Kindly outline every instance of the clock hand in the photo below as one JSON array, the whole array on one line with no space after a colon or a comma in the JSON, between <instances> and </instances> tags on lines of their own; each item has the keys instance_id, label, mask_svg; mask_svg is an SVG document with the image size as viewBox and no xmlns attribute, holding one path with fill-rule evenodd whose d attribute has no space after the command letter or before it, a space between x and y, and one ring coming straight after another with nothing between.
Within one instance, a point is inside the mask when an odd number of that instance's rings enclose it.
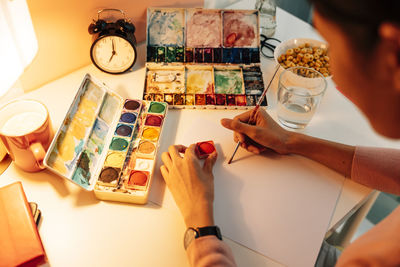
<instances>
[{"instance_id":1,"label":"clock hand","mask_svg":"<svg viewBox=\"0 0 400 267\"><path fill-rule=\"evenodd\" d=\"M115 54L115 50L114 39L112 39L112 50L113 56Z\"/></svg>"},{"instance_id":2,"label":"clock hand","mask_svg":"<svg viewBox=\"0 0 400 267\"><path fill-rule=\"evenodd\" d=\"M113 51L111 56L108 62L112 62L111 61L115 54L115 51Z\"/></svg>"}]
</instances>

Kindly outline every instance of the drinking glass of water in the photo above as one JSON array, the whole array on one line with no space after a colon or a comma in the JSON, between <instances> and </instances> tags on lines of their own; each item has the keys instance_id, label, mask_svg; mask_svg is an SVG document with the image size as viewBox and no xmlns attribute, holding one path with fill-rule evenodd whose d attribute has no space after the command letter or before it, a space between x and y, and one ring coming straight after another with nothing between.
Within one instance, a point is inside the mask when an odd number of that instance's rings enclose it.
<instances>
[{"instance_id":1,"label":"drinking glass of water","mask_svg":"<svg viewBox=\"0 0 400 267\"><path fill-rule=\"evenodd\" d=\"M278 91L277 112L279 122L287 127L297 129L302 129L310 122L322 98L327 87L327 82L324 76L320 73L310 68L302 67L299 66L286 69L280 75Z\"/></svg>"},{"instance_id":2,"label":"drinking glass of water","mask_svg":"<svg viewBox=\"0 0 400 267\"><path fill-rule=\"evenodd\" d=\"M273 36L275 32L276 26L276 0L256 0L255 9L259 11L259 20L261 33L269 37Z\"/></svg>"}]
</instances>

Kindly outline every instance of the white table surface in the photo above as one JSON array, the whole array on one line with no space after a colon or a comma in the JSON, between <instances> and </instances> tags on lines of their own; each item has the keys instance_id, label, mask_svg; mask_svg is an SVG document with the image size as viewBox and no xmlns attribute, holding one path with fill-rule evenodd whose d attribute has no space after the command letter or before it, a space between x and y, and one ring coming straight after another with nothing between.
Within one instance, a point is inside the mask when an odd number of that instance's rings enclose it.
<instances>
[{"instance_id":1,"label":"white table surface","mask_svg":"<svg viewBox=\"0 0 400 267\"><path fill-rule=\"evenodd\" d=\"M179 214L173 209L162 207L151 202L145 206L98 201L93 193L85 191L46 170L41 172L32 174L23 172L12 164L0 177L0 187L15 181L22 181L28 199L38 203L43 215L39 230L51 265L58 266L187 266L188 264L182 242L185 226ZM94 66L90 65L76 71L23 96L23 97L40 100L48 107L54 128L59 127L85 73L90 73L122 96L128 98L141 98L144 82L145 47L141 44L138 48L139 57L133 72L118 76L108 75L97 70ZM355 145L385 146L398 147L399 143L380 137L374 133L363 116L353 105L336 91L331 84L323 101L311 124L303 132L311 135ZM370 189L346 180L330 225L334 225L369 195ZM278 8L278 25L276 37L282 40L298 37L320 38L310 26ZM236 260L239 266L279 266L282 265L229 239L225 239L232 249ZM168 130L163 137L163 141L173 137L172 129L179 120L179 111L171 110L168 115ZM273 85L267 96L270 104L269 112L274 117L276 86ZM264 79L271 76L274 62L262 59ZM226 117L232 117L242 111L226 111ZM232 6L232 8L243 8L244 1ZM163 143L160 150L166 149L167 142ZM323 124L317 123L323 120Z\"/></svg>"}]
</instances>

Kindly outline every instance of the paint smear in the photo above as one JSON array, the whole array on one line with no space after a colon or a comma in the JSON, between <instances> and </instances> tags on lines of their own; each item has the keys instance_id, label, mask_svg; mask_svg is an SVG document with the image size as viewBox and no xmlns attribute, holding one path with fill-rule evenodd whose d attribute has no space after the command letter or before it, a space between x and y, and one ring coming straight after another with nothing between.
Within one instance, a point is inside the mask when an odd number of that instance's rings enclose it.
<instances>
[{"instance_id":1,"label":"paint smear","mask_svg":"<svg viewBox=\"0 0 400 267\"><path fill-rule=\"evenodd\" d=\"M188 11L188 20L186 25L187 29L186 38L186 46L191 47L221 47L221 37L222 33L221 14L219 11L214 11L198 10L193 12Z\"/></svg>"},{"instance_id":2,"label":"paint smear","mask_svg":"<svg viewBox=\"0 0 400 267\"><path fill-rule=\"evenodd\" d=\"M91 177L90 168L90 163L92 160L94 156L94 154L88 151L84 151L81 155L79 161L78 160L78 165L71 179L83 187L87 188L90 184L89 182Z\"/></svg>"},{"instance_id":3,"label":"paint smear","mask_svg":"<svg viewBox=\"0 0 400 267\"><path fill-rule=\"evenodd\" d=\"M57 139L56 145L49 159L48 164L62 174L68 176L75 168L75 163L83 150L84 144L83 140L88 135L91 130L96 118L98 105L99 106L103 99L104 91L90 81L86 81L82 90L82 94L77 99L74 103L61 129Z\"/></svg>"},{"instance_id":4,"label":"paint smear","mask_svg":"<svg viewBox=\"0 0 400 267\"><path fill-rule=\"evenodd\" d=\"M184 46L184 9L177 10L152 10L150 15L148 17L148 44L154 46Z\"/></svg>"},{"instance_id":5,"label":"paint smear","mask_svg":"<svg viewBox=\"0 0 400 267\"><path fill-rule=\"evenodd\" d=\"M151 93L155 94L164 93L184 93L185 91L184 70L170 70L148 69L147 73L146 82L146 93Z\"/></svg>"},{"instance_id":6,"label":"paint smear","mask_svg":"<svg viewBox=\"0 0 400 267\"><path fill-rule=\"evenodd\" d=\"M187 93L192 94L212 94L214 89L213 82L212 72L213 71L209 70L187 69L186 76L187 74Z\"/></svg>"},{"instance_id":7,"label":"paint smear","mask_svg":"<svg viewBox=\"0 0 400 267\"><path fill-rule=\"evenodd\" d=\"M215 70L215 93L218 94L244 94L243 90L242 77L240 70Z\"/></svg>"},{"instance_id":8,"label":"paint smear","mask_svg":"<svg viewBox=\"0 0 400 267\"><path fill-rule=\"evenodd\" d=\"M90 135L86 145L88 151L89 151L94 154L95 158L99 157L102 152L104 147L104 143L107 133L109 129L108 125L104 122L98 119L97 119Z\"/></svg>"},{"instance_id":9,"label":"paint smear","mask_svg":"<svg viewBox=\"0 0 400 267\"><path fill-rule=\"evenodd\" d=\"M106 123L110 125L113 121L115 114L119 109L120 103L120 99L117 97L108 93L107 93L103 102L103 104L100 111L99 117L103 119Z\"/></svg>"},{"instance_id":10,"label":"paint smear","mask_svg":"<svg viewBox=\"0 0 400 267\"><path fill-rule=\"evenodd\" d=\"M257 15L256 13L240 12L237 11L233 12L225 11L223 14L223 43L225 47L256 47L259 45L258 42Z\"/></svg>"}]
</instances>

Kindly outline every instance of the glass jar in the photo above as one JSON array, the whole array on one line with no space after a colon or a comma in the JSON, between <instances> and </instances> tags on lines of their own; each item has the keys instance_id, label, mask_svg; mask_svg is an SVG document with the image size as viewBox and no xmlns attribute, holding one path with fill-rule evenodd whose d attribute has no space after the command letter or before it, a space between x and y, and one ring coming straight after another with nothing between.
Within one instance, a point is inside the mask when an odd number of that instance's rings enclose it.
<instances>
[{"instance_id":1,"label":"glass jar","mask_svg":"<svg viewBox=\"0 0 400 267\"><path fill-rule=\"evenodd\" d=\"M259 12L260 33L261 33L269 37L273 36L275 32L276 26L276 0L257 0L256 3L255 7Z\"/></svg>"}]
</instances>

